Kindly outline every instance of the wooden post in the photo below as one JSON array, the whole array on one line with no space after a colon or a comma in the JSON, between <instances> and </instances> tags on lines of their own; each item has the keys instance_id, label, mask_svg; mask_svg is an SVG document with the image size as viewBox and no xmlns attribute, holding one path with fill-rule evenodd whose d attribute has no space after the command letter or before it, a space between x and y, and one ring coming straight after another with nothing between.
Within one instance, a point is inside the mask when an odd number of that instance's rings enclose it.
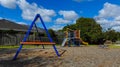
<instances>
[{"instance_id":1,"label":"wooden post","mask_svg":"<svg viewBox=\"0 0 120 67\"><path fill-rule=\"evenodd\" d=\"M68 38L68 31L65 31L65 38Z\"/></svg>"},{"instance_id":2,"label":"wooden post","mask_svg":"<svg viewBox=\"0 0 120 67\"><path fill-rule=\"evenodd\" d=\"M80 38L80 30L76 30L74 31L75 35L75 38Z\"/></svg>"}]
</instances>

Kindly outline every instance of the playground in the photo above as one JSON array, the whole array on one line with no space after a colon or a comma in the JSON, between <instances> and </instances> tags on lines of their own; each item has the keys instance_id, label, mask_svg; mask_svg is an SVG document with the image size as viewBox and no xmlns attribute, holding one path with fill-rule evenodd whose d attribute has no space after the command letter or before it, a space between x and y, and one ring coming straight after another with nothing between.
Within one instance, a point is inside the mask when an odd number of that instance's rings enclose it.
<instances>
[{"instance_id":1,"label":"playground","mask_svg":"<svg viewBox=\"0 0 120 67\"><path fill-rule=\"evenodd\" d=\"M0 49L0 67L119 67L120 65L120 51L119 53L120 49L118 48L109 48L108 46L100 45L101 46L95 45L93 46L89 45L89 43L82 40L82 39L80 36L80 30L72 30L68 28L67 29L65 32L65 37L62 42L61 45L56 45L56 44L52 39L41 17L38 13L35 18L31 24L23 39L20 43L19 47L5 48L4 47ZM39 18L48 37L49 41L42 41L42 40L40 36L38 36L38 40L28 41L29 35L31 31L33 26L35 26L36 31L38 34L38 29L35 23L35 21ZM27 45L29 47L25 48L27 47L23 47ZM109 44L109 42L105 44Z\"/></svg>"},{"instance_id":2,"label":"playground","mask_svg":"<svg viewBox=\"0 0 120 67\"><path fill-rule=\"evenodd\" d=\"M81 47L63 47L57 46L57 47L59 51L59 53L62 53L63 50L60 49L66 49L66 52L60 57L57 56L51 46L47 46L46 49L38 48L40 47L32 48L23 48L20 53L17 59L17 60L12 61L15 51L16 53L16 49L0 49L0 67L32 67L30 66L35 67L119 67L120 65L120 61L119 63L120 59L120 49L108 48L106 49L100 48L97 46Z\"/></svg>"},{"instance_id":3,"label":"playground","mask_svg":"<svg viewBox=\"0 0 120 67\"><path fill-rule=\"evenodd\" d=\"M0 67L120 67L120 10L120 5L119 0L65 0L14 0L0 0L0 54Z\"/></svg>"}]
</instances>

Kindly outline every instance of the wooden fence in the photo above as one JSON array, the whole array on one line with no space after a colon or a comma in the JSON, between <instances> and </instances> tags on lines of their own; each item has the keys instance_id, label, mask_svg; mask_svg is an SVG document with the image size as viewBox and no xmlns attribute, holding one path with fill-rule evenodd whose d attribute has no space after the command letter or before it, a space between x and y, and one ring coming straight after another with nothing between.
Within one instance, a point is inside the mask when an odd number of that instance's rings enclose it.
<instances>
[{"instance_id":1,"label":"wooden fence","mask_svg":"<svg viewBox=\"0 0 120 67\"><path fill-rule=\"evenodd\" d=\"M23 39L25 34L0 34L0 45L19 45L20 43ZM33 41L37 40L44 41L49 41L48 37L42 37L38 38L40 37L35 37L34 35L30 35L28 39L26 40L29 41ZM57 38L57 41L56 38L53 38L53 39L57 44L61 44L62 42L63 38Z\"/></svg>"}]
</instances>

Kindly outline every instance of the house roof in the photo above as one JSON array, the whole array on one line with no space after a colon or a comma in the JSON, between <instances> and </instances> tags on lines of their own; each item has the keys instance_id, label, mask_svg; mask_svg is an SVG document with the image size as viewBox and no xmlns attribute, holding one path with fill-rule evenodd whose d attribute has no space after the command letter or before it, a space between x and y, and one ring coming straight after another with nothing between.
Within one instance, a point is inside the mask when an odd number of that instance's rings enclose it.
<instances>
[{"instance_id":1,"label":"house roof","mask_svg":"<svg viewBox=\"0 0 120 67\"><path fill-rule=\"evenodd\" d=\"M26 32L28 30L29 26L27 25L18 24L12 21L7 20L5 19L1 19L0 22L0 30L10 30L19 31ZM38 28L38 31L43 33L44 31L42 28ZM34 32L35 30L34 26L31 32Z\"/></svg>"}]
</instances>

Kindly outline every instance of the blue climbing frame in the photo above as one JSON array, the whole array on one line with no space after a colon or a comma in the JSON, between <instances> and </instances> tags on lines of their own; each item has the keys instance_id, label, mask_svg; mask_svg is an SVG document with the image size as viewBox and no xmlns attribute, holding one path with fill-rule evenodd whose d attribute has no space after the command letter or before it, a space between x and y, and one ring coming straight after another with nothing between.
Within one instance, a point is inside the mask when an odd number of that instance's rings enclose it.
<instances>
[{"instance_id":1,"label":"blue climbing frame","mask_svg":"<svg viewBox=\"0 0 120 67\"><path fill-rule=\"evenodd\" d=\"M29 36L30 32L31 31L33 26L38 18L40 18L40 20L45 30L50 41L50 42L54 42L53 41L44 23L40 15L41 14L37 14L35 17L35 18L31 24L23 40L23 42L27 42L26 41ZM16 53L14 57L13 56L13 60L16 60L17 57L22 48L23 44L21 44ZM53 47L55 51L57 56L60 57L60 55L55 45L53 45Z\"/></svg>"}]
</instances>

